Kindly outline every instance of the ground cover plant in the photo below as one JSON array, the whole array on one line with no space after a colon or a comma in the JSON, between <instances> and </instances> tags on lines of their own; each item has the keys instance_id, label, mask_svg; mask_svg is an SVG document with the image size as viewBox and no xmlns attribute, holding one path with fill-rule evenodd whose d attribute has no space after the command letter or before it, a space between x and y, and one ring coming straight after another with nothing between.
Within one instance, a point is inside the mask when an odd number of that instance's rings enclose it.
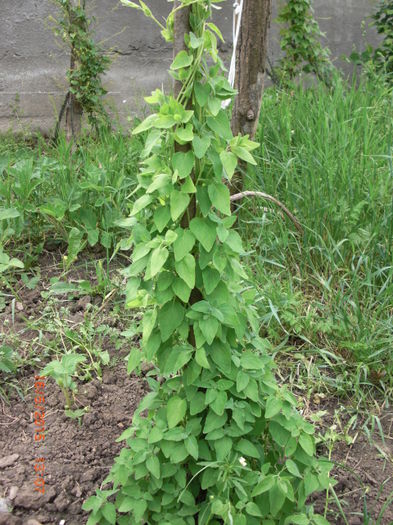
<instances>
[{"instance_id":1,"label":"ground cover plant","mask_svg":"<svg viewBox=\"0 0 393 525\"><path fill-rule=\"evenodd\" d=\"M120 133L114 135L103 129L98 140L86 138L75 150L64 138L54 147L40 138L33 148L27 145L20 147L7 141L0 148L0 200L1 204L0 225L0 252L3 258L7 257L7 251L12 250L16 264L21 266L18 247L28 242L29 258L24 247L23 261L27 269L45 242L63 242L67 248L65 264L69 267L83 248L99 246L112 254L116 243L120 240L121 222L130 212L130 198L136 185L135 173L140 147L139 140L130 141Z\"/></svg>"}]
</instances>

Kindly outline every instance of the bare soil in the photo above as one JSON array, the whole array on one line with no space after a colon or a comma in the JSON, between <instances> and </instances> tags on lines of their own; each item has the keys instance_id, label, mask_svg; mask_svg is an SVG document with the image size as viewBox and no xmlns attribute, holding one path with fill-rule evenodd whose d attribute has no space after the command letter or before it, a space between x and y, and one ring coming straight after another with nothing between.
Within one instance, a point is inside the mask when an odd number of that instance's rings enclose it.
<instances>
[{"instance_id":1,"label":"bare soil","mask_svg":"<svg viewBox=\"0 0 393 525\"><path fill-rule=\"evenodd\" d=\"M81 423L65 416L63 396L53 379L47 379L45 390L45 415L46 437L42 444L34 441L34 377L45 363L39 362L36 368L30 366L23 370L18 379L23 398L13 391L8 403L1 400L0 413L0 525L29 525L46 524L81 525L87 522L87 514L80 510L84 500L95 492L107 475L123 444L114 441L131 423L133 413L141 398L147 391L146 382L142 379L127 375L123 358L128 352L127 348L114 349L108 340L109 355L120 357L103 370L102 380L95 379L89 383L80 384L77 398L78 406L88 406L89 410ZM334 476L337 481L335 489L342 511L338 507L331 495L328 516L332 524L343 525L342 512L350 525L393 525L393 411L386 410L378 414L384 438L377 426L369 439L362 430L360 422L355 430L350 433L352 444L342 437L334 444L332 458L335 463ZM61 273L61 255L48 253L40 261L42 280L33 291L18 283L18 309L9 299L0 315L1 333L21 341L39 354L40 346L35 347L38 333L30 328L29 319L40 317L46 304L41 292L48 289L49 278ZM323 434L336 422L334 415L336 408L343 405L342 400L332 399L327 403L307 407L306 417L322 410L327 411L320 424L320 430ZM68 301L70 317L67 321L77 324L84 316L84 311L89 301L101 304L103 298L76 297ZM45 465L45 494L40 494L35 488L36 473L34 469L35 459L43 457ZM80 278L94 280L94 274L80 270L67 275L69 280ZM314 501L317 511L324 511L326 494L318 494ZM112 319L109 305L103 304L103 314ZM12 512L1 512L1 503L7 503ZM120 320L114 324L118 331L125 329ZM370 522L364 521L365 507L370 517ZM327 454L325 446L321 445L321 454ZM0 371L0 386L4 378Z\"/></svg>"}]
</instances>

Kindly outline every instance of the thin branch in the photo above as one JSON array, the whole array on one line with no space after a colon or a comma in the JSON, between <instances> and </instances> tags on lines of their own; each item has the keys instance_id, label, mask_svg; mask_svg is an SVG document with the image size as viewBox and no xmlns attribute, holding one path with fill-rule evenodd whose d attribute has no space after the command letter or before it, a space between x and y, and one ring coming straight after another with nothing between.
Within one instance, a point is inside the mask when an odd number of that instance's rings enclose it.
<instances>
[{"instance_id":1,"label":"thin branch","mask_svg":"<svg viewBox=\"0 0 393 525\"><path fill-rule=\"evenodd\" d=\"M274 197L270 195L263 192L255 191L245 191L232 195L229 200L232 202L240 200L245 197L259 197L272 202L278 206L287 216L291 220L298 231L303 235L304 231L300 223L294 215L290 212L286 206Z\"/></svg>"}]
</instances>

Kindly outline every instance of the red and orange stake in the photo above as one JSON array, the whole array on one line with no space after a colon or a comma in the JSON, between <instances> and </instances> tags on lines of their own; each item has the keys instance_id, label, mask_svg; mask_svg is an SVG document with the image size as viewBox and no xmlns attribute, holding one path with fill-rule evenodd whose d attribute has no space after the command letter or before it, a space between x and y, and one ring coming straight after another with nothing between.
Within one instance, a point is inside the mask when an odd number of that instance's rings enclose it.
<instances>
[{"instance_id":1,"label":"red and orange stake","mask_svg":"<svg viewBox=\"0 0 393 525\"><path fill-rule=\"evenodd\" d=\"M45 440L45 377L41 376L35 376L35 383L34 387L35 391L34 406L35 409L34 414L34 423L35 427L34 432L34 440L36 445L41 445ZM45 471L45 457L37 457L34 461L34 468L35 474L34 485L35 485L34 489L42 494L45 494L45 481L44 477Z\"/></svg>"}]
</instances>

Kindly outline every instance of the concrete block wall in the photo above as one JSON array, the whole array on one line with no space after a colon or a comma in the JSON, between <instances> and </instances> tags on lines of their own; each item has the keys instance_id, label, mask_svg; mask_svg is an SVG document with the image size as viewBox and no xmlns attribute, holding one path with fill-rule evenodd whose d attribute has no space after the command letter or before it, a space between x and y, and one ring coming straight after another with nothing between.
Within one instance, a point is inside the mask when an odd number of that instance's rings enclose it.
<instances>
[{"instance_id":1,"label":"concrete block wall","mask_svg":"<svg viewBox=\"0 0 393 525\"><path fill-rule=\"evenodd\" d=\"M0 132L35 130L48 133L54 126L58 109L61 105L67 88L65 75L69 62L68 51L53 36L48 15L56 15L56 8L50 0L0 0ZM143 96L157 87L170 82L167 72L172 52L171 47L162 40L158 28L140 13L130 8L123 7L117 0L87 0L88 9L95 17L96 37L109 52L113 60L110 70L103 80L108 92L107 102L124 125L128 121L126 117L143 111ZM362 49L365 43L362 26L372 12L377 0L314 0L315 13L333 56L338 62L341 55L350 53L354 45ZM220 47L224 59L230 59L232 34L232 0L228 0L216 14L216 22L223 31L226 43ZM270 56L274 61L278 56L279 50L277 25L273 21L270 40ZM158 16L165 16L170 6L166 0L150 0L149 4ZM376 36L372 28L368 28L366 40L375 43ZM278 0L273 0L275 13Z\"/></svg>"}]
</instances>

